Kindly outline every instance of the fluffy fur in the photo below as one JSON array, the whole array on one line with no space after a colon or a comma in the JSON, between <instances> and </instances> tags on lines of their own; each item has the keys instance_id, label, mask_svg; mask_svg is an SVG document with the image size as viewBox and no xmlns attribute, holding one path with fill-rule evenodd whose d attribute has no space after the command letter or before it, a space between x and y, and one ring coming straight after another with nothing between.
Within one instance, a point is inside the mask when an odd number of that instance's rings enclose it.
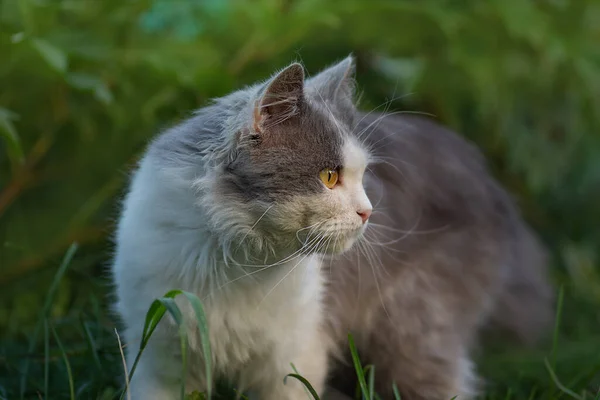
<instances>
[{"instance_id":1,"label":"fluffy fur","mask_svg":"<svg viewBox=\"0 0 600 400\"><path fill-rule=\"evenodd\" d=\"M490 175L478 150L451 131L429 120L415 116L366 114L362 116L357 128L371 152L373 161L365 178L368 194L374 205L374 211L364 238L347 256L332 263L328 277L327 304L327 328L337 344L338 372L342 388L349 376L347 354L347 333L353 332L363 362L375 364L377 390L384 399L392 398L392 384L397 383L404 400L446 400L456 395L461 399L473 398L480 386L469 356L482 328L511 334L525 343L534 343L552 321L552 292L547 279L545 250L522 220L511 198Z\"/></svg>"},{"instance_id":2,"label":"fluffy fur","mask_svg":"<svg viewBox=\"0 0 600 400\"><path fill-rule=\"evenodd\" d=\"M526 341L533 341L551 320L551 292L546 279L545 252L520 217L511 199L488 172L481 153L454 133L425 119L358 113L353 103L353 60L349 58L306 81L301 65L293 64L270 79L215 101L154 141L135 172L118 227L113 269L118 299L116 309L124 321L129 365L137 353L146 310L153 299L176 287L195 293L203 300L208 319L215 377L224 377L266 400L304 399L306 395L298 382L282 383L292 364L322 393L328 370L328 353L333 356L334 385L341 387L354 372L347 372L347 334L352 331L364 362L375 364L378 390L387 399L395 382L406 400L469 399L476 393L477 380L469 355L482 326L507 329ZM172 321L164 320L154 334L131 383L132 399L170 399L176 397L181 383L178 335ZM189 374L185 378L188 391L205 389L203 363L196 326L190 322ZM340 169L340 185L328 190L319 179L319 172L327 167ZM184 301L178 302L189 322L194 320L192 312ZM362 220L375 208L367 225Z\"/></svg>"},{"instance_id":3,"label":"fluffy fur","mask_svg":"<svg viewBox=\"0 0 600 400\"><path fill-rule=\"evenodd\" d=\"M322 254L336 254L349 248L365 229L361 214L370 213L371 206L361 182L369 156L350 133L354 115L351 101L353 64L350 58L305 82L302 66L294 63L265 82L221 98L155 140L134 174L118 226L113 270L118 300L116 307L125 324L123 335L128 346L127 360L130 366L139 348L146 309L155 298L176 287L196 294L203 300L208 320L214 376L233 380L238 388L250 390L261 399L290 400L307 398L303 387L293 379L284 386L283 377L293 371L290 362L321 392L326 378L329 341L324 335L322 298L324 281L321 271ZM173 321L164 320L156 330L130 384L132 399L175 399L181 385L179 340ZM189 374L185 377L187 390L205 390L202 354L193 314L186 301L177 301L189 323ZM329 190L318 177L324 168L342 168L340 185Z\"/></svg>"}]
</instances>

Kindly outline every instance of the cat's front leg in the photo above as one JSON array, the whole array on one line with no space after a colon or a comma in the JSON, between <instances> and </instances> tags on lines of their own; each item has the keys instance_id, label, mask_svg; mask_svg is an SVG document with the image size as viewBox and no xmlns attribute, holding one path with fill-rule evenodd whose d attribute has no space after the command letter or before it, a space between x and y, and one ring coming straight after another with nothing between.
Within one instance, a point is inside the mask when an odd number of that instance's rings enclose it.
<instances>
[{"instance_id":1,"label":"cat's front leg","mask_svg":"<svg viewBox=\"0 0 600 400\"><path fill-rule=\"evenodd\" d=\"M369 344L376 350L370 352L373 359L379 361L376 365L377 371L375 375L377 393L384 398L393 398L393 384L397 386L403 399L412 400L449 400L456 396L456 400L470 400L475 397L477 380L472 368L472 364L463 345L457 340L446 333L431 327L430 332L422 331L420 335L416 334L403 332L398 335L391 335L386 338L382 336L377 337Z\"/></svg>"},{"instance_id":2,"label":"cat's front leg","mask_svg":"<svg viewBox=\"0 0 600 400\"><path fill-rule=\"evenodd\" d=\"M128 389L132 400L169 400L179 398L181 389L182 375L181 357L178 348L178 342L169 338L165 338L158 336L151 338L149 343L142 355L133 376L129 377L129 385ZM133 364L139 346L138 341L129 342L131 349L128 353L128 365L130 369Z\"/></svg>"},{"instance_id":3,"label":"cat's front leg","mask_svg":"<svg viewBox=\"0 0 600 400\"><path fill-rule=\"evenodd\" d=\"M384 398L393 398L393 385L396 384L403 399L412 400L449 400L456 396L456 400L472 400L477 393L478 380L474 372L472 363L469 358L468 338L456 323L461 317L460 311L453 309L451 301L425 293L421 297L408 291L397 294L394 304L388 303L386 309L380 309L374 320L375 329L361 347L368 348L369 357L376 362L377 373L375 375L377 393Z\"/></svg>"},{"instance_id":4,"label":"cat's front leg","mask_svg":"<svg viewBox=\"0 0 600 400\"><path fill-rule=\"evenodd\" d=\"M257 398L261 400L303 400L312 399L303 384L295 378L291 377L284 379L288 374L295 373L291 365L292 363L299 374L308 380L311 385L319 395L323 395L327 373L328 343L320 333L310 337L304 338L305 342L300 344L295 352L294 356L290 358L290 348L283 348L275 350L267 362L273 368L270 371L268 365L255 367L262 369L255 385Z\"/></svg>"}]
</instances>

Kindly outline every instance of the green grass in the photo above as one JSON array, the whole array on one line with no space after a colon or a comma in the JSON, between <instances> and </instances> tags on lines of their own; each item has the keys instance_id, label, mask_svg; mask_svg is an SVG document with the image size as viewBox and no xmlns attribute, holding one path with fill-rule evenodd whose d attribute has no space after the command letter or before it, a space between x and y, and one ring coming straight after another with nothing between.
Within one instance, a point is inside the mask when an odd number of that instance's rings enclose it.
<instances>
[{"instance_id":1,"label":"green grass","mask_svg":"<svg viewBox=\"0 0 600 400\"><path fill-rule=\"evenodd\" d=\"M53 317L51 312L58 288L76 254L77 246L73 245L67 252L48 287L44 305L29 338L3 338L0 356L0 399L127 399L121 349L115 326L104 311L94 319L86 310L74 307L61 317ZM598 329L598 310L583 297L573 293L565 286L561 286L558 297L557 322L546 347L530 350L492 346L480 360L480 370L488 380L487 392L482 398L490 400L521 399L599 399L600 365L600 333ZM174 289L157 300L148 308L141 347L135 362L127 373L129 380L134 375L137 362L155 328L167 312L178 325L183 328L185 321L174 299L182 295L192 305L200 332L203 350L210 355L207 324L202 306L198 298L192 294ZM378 400L379 396L374 391L376 369L373 365L363 366L353 340L349 334L349 349L358 379L357 398L367 400ZM220 382L215 388L209 387L214 399L235 399L235 390ZM309 383L292 366L286 380L296 379L305 384L309 398L319 398ZM179 397L190 400L207 399L206 394L191 393L182 385ZM180 329L181 344L184 355L187 344L186 329ZM185 373L188 360L184 357L181 369ZM207 372L211 370L210 357L205 360ZM207 373L208 382L213 378ZM105 310L106 302L101 309Z\"/></svg>"}]
</instances>

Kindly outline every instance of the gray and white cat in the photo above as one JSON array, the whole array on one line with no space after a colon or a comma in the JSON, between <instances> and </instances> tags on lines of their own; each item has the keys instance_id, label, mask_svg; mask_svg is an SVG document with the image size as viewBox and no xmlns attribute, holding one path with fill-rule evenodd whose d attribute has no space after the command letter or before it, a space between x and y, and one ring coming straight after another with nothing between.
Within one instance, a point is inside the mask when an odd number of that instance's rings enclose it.
<instances>
[{"instance_id":1,"label":"gray and white cat","mask_svg":"<svg viewBox=\"0 0 600 400\"><path fill-rule=\"evenodd\" d=\"M494 316L529 339L549 320L550 291L546 282L542 250L520 219L507 195L489 176L477 151L453 134L427 121L360 114L354 106L354 60L350 57L305 81L303 67L295 62L270 79L217 100L186 121L162 134L152 143L134 175L118 227L113 271L118 300L115 308L124 321L128 364L132 363L140 343L145 314L152 300L177 287L195 293L203 300L208 322L215 377L225 377L264 400L306 399L304 388L294 380L283 383L284 376L292 372L291 363L322 394L329 371L330 353L342 372L348 331L354 333L363 360L376 364L379 390L386 399L394 381L406 399L470 398L474 391L474 377L468 355L480 326ZM165 319L153 335L130 384L132 399L171 399L177 397L181 380L179 340L175 324ZM190 322L187 389L202 391L206 386L200 342L196 327ZM188 320L194 321L192 311L184 301L178 302Z\"/></svg>"},{"instance_id":2,"label":"gray and white cat","mask_svg":"<svg viewBox=\"0 0 600 400\"><path fill-rule=\"evenodd\" d=\"M284 386L283 376L293 372L290 363L321 392L327 373L328 342L323 327L323 277L321 271L322 254L346 251L361 236L372 208L361 181L370 156L352 132L348 117L353 116L351 58L305 82L303 67L295 62L268 81L231 94L198 111L194 117L162 134L149 148L133 178L118 227L113 268L118 300L116 307L126 326L124 337L128 345L127 361L131 364L139 348L145 312L153 299L176 287L196 294L205 302L215 375L233 379L241 389L253 389L262 400L306 399L304 388L292 379ZM176 327L162 322L151 339L130 386L133 399L172 399L179 391L181 357ZM186 382L188 390L201 390L205 387L198 333L190 324L190 367ZM181 303L190 321L194 320L191 310Z\"/></svg>"}]
</instances>

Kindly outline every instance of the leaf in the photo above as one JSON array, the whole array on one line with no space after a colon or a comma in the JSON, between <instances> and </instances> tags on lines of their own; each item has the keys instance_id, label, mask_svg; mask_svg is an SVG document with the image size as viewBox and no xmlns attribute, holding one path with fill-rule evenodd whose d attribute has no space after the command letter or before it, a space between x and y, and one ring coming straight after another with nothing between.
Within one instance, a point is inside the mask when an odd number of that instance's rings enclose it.
<instances>
[{"instance_id":1,"label":"leaf","mask_svg":"<svg viewBox=\"0 0 600 400\"><path fill-rule=\"evenodd\" d=\"M369 398L373 399L374 398L374 394L375 380L374 382L375 376L375 366L373 365L369 365L369 375L368 373L369 380L368 384L369 392Z\"/></svg>"},{"instance_id":2,"label":"leaf","mask_svg":"<svg viewBox=\"0 0 600 400\"><path fill-rule=\"evenodd\" d=\"M66 78L67 83L73 88L93 92L95 97L104 104L110 104L113 100L112 93L105 83L100 77L90 74L73 72L68 74Z\"/></svg>"},{"instance_id":3,"label":"leaf","mask_svg":"<svg viewBox=\"0 0 600 400\"><path fill-rule=\"evenodd\" d=\"M69 384L70 398L72 400L76 399L75 395L74 384L71 366L68 357L64 348L56 332L55 327L51 326L52 333L58 345L65 364Z\"/></svg>"},{"instance_id":4,"label":"leaf","mask_svg":"<svg viewBox=\"0 0 600 400\"><path fill-rule=\"evenodd\" d=\"M47 41L43 39L36 38L31 40L32 46L39 54L48 64L48 65L61 74L66 72L68 63L67 55L60 49Z\"/></svg>"},{"instance_id":5,"label":"leaf","mask_svg":"<svg viewBox=\"0 0 600 400\"><path fill-rule=\"evenodd\" d=\"M49 356L50 351L49 338L49 329L48 320L44 318L44 395L47 400L49 397Z\"/></svg>"},{"instance_id":6,"label":"leaf","mask_svg":"<svg viewBox=\"0 0 600 400\"><path fill-rule=\"evenodd\" d=\"M394 399L397 400L401 400L401 396L400 394L397 386L395 382L392 387L394 395Z\"/></svg>"},{"instance_id":7,"label":"leaf","mask_svg":"<svg viewBox=\"0 0 600 400\"><path fill-rule=\"evenodd\" d=\"M181 292L189 301L195 314L198 326L200 332L200 336L205 365L207 385L207 390L209 397L212 395L212 368L211 364L212 358L208 330L208 324L206 318L200 299L191 293L183 291Z\"/></svg>"},{"instance_id":8,"label":"leaf","mask_svg":"<svg viewBox=\"0 0 600 400\"><path fill-rule=\"evenodd\" d=\"M204 394L197 391L193 391L195 392L190 393L185 396L185 400L206 400L206 396Z\"/></svg>"},{"instance_id":9,"label":"leaf","mask_svg":"<svg viewBox=\"0 0 600 400\"><path fill-rule=\"evenodd\" d=\"M7 153L13 167L24 162L24 156L19 137L17 132L12 122L18 118L18 115L7 109L0 107L0 136L3 137L7 147Z\"/></svg>"},{"instance_id":10,"label":"leaf","mask_svg":"<svg viewBox=\"0 0 600 400\"><path fill-rule=\"evenodd\" d=\"M320 400L320 399L317 393L310 383L305 378L298 374L289 374L284 377L284 384L285 384L288 377L292 377L300 381L306 388L310 393L315 400Z\"/></svg>"},{"instance_id":11,"label":"leaf","mask_svg":"<svg viewBox=\"0 0 600 400\"><path fill-rule=\"evenodd\" d=\"M170 314L178 326L181 341L182 361L183 374L185 374L187 349L187 328L181 312L174 300L175 297L182 294L187 298L193 308L200 333L202 347L205 361L208 398L211 398L212 392L212 375L210 351L210 345L206 318L200 301L197 296L191 293L180 290L171 290L162 297L154 301L151 305L146 315L140 347L129 374L129 379L131 380L138 364L142 354L147 345L150 338L167 310ZM182 380L181 399L185 399L185 380ZM121 399L125 393L123 392Z\"/></svg>"},{"instance_id":12,"label":"leaf","mask_svg":"<svg viewBox=\"0 0 600 400\"><path fill-rule=\"evenodd\" d=\"M363 394L367 400L372 400L368 393L370 393L368 389L363 370L357 351L353 338L351 334L348 335L349 345L353 362L357 375L361 390Z\"/></svg>"},{"instance_id":13,"label":"leaf","mask_svg":"<svg viewBox=\"0 0 600 400\"><path fill-rule=\"evenodd\" d=\"M559 390L573 399L582 400L582 397L570 389L564 386L559 380L551 366L547 358L545 358L544 361L546 368L548 371L550 375L552 380L558 388Z\"/></svg>"},{"instance_id":14,"label":"leaf","mask_svg":"<svg viewBox=\"0 0 600 400\"><path fill-rule=\"evenodd\" d=\"M104 372L98 353L98 348L95 341L89 328L88 323L81 319L80 321L85 337L87 343L93 358L95 365L97 368L99 373L101 374Z\"/></svg>"}]
</instances>

